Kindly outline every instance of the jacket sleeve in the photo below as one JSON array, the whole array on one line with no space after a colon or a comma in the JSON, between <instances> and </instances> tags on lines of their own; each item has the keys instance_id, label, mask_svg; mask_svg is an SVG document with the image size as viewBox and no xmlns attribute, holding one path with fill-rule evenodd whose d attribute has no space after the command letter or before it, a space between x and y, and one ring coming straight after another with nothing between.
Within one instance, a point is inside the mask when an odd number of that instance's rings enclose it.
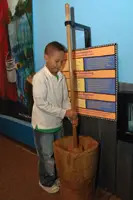
<instances>
[{"instance_id":1,"label":"jacket sleeve","mask_svg":"<svg viewBox=\"0 0 133 200\"><path fill-rule=\"evenodd\" d=\"M42 81L37 77L35 76L33 79L33 93L34 105L35 103L37 107L43 111L46 112L51 115L62 118L63 119L65 115L66 111L67 110L59 107L57 107L53 105L47 101L47 92L48 92L47 88L46 81Z\"/></svg>"},{"instance_id":2,"label":"jacket sleeve","mask_svg":"<svg viewBox=\"0 0 133 200\"><path fill-rule=\"evenodd\" d=\"M63 80L63 109L67 109L65 110L70 109L71 109L71 105L70 100L68 95L68 91L65 78Z\"/></svg>"}]
</instances>

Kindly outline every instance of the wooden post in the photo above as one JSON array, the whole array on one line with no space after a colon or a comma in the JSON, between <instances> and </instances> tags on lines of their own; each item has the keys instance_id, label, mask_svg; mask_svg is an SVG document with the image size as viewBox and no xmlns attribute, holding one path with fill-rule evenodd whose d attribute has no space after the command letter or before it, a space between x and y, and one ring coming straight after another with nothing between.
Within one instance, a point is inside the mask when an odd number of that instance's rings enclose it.
<instances>
[{"instance_id":1,"label":"wooden post","mask_svg":"<svg viewBox=\"0 0 133 200\"><path fill-rule=\"evenodd\" d=\"M71 26L72 25L68 24L66 26L67 37L68 51L68 62L70 77L70 88L71 92L70 90L71 94L71 106L73 111L77 110L76 109L75 97L74 88L74 77L72 63L72 48L71 33ZM73 133L73 146L74 148L78 148L78 141L77 134L77 130L75 125L72 125ZM65 4L66 22L67 21L71 20L70 19L70 8L69 4Z\"/></svg>"}]
</instances>

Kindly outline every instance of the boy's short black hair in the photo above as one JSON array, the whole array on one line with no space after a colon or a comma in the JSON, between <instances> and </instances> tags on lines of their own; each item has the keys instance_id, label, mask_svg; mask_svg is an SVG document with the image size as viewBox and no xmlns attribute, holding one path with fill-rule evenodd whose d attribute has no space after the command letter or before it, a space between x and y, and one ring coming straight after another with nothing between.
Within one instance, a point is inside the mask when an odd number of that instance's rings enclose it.
<instances>
[{"instance_id":1,"label":"boy's short black hair","mask_svg":"<svg viewBox=\"0 0 133 200\"><path fill-rule=\"evenodd\" d=\"M44 54L48 54L47 55L53 51L54 50L63 51L65 53L67 50L65 46L60 43L56 41L54 41L46 45L44 52Z\"/></svg>"}]
</instances>

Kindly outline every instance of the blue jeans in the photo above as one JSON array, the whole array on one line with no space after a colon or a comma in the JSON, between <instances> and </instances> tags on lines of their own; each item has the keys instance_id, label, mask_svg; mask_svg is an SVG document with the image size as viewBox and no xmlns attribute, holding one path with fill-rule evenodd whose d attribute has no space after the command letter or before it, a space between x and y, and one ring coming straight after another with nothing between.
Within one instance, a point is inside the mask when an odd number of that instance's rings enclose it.
<instances>
[{"instance_id":1,"label":"blue jeans","mask_svg":"<svg viewBox=\"0 0 133 200\"><path fill-rule=\"evenodd\" d=\"M49 186L49 187L53 185L57 177L56 176L56 170L54 157L53 146L53 142L58 139L62 138L64 134L63 128L61 128L61 130L55 133L41 133L35 130L34 131L34 139L37 152L39 159L38 164L39 176L41 184L46 185L44 186Z\"/></svg>"}]
</instances>

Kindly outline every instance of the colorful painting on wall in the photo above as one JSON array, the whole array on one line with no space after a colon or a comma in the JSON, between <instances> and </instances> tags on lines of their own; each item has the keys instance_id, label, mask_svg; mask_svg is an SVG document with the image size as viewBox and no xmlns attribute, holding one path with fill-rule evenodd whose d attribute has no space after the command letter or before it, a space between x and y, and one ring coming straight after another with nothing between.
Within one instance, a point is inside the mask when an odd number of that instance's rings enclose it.
<instances>
[{"instance_id":1,"label":"colorful painting on wall","mask_svg":"<svg viewBox=\"0 0 133 200\"><path fill-rule=\"evenodd\" d=\"M32 102L32 96L31 92L27 91L29 90L28 80L27 82L28 77L32 75L34 72L34 68L33 47L33 41L32 20L32 0L8 0L8 1L10 20L8 24L8 38L9 46L5 61L6 65L7 79L8 82L13 85L16 85L17 97L17 99L14 103L10 98L8 102L7 103L8 98L4 99L7 105L10 109L9 109L8 113L4 112L4 114L11 115L12 117L12 111L10 110L15 109L15 112L13 112L13 116L14 116L21 119L30 121L31 116Z\"/></svg>"},{"instance_id":2,"label":"colorful painting on wall","mask_svg":"<svg viewBox=\"0 0 133 200\"><path fill-rule=\"evenodd\" d=\"M28 1L25 1L22 3L19 1L17 5L15 16L12 19L8 27L9 33L9 37L12 55L15 61L17 68L16 73L17 71L17 82L18 100L21 102L26 106L28 106L27 94L25 86L26 81L28 76L33 73L34 66L33 59L33 44L32 25L32 12L29 12L27 8L28 4Z\"/></svg>"}]
</instances>

